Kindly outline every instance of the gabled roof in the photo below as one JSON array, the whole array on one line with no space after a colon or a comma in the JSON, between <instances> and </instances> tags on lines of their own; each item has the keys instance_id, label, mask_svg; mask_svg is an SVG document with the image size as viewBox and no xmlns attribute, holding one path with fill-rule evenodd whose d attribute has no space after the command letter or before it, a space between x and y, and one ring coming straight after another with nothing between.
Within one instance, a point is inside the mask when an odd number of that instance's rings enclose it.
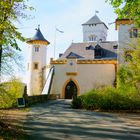
<instances>
[{"instance_id":1,"label":"gabled roof","mask_svg":"<svg viewBox=\"0 0 140 140\"><path fill-rule=\"evenodd\" d=\"M68 58L85 58L73 52L71 52L65 57Z\"/></svg>"},{"instance_id":2,"label":"gabled roof","mask_svg":"<svg viewBox=\"0 0 140 140\"><path fill-rule=\"evenodd\" d=\"M117 42L115 41L103 41L105 42L100 42L100 44L97 43L99 42L90 42L76 43L72 43L70 46L65 52L59 59L61 60L62 59L66 59L68 55L72 52L72 54L75 54L80 56L84 58L82 59L94 59L94 51L96 46L96 48L98 48L97 46L99 45L103 51L103 55L101 59L117 59L117 49L113 49L115 48L113 46L117 45ZM93 49L91 49L91 48L92 45L92 48L95 48ZM90 49L87 49L88 46Z\"/></svg>"},{"instance_id":3,"label":"gabled roof","mask_svg":"<svg viewBox=\"0 0 140 140\"><path fill-rule=\"evenodd\" d=\"M35 34L31 39L26 42L28 43L32 43L36 41L37 43L37 41L40 42L48 44L50 44L44 37L40 30L39 25L37 30L36 28L36 33Z\"/></svg>"},{"instance_id":4,"label":"gabled roof","mask_svg":"<svg viewBox=\"0 0 140 140\"><path fill-rule=\"evenodd\" d=\"M98 24L104 24L107 29L108 29L108 28L105 23L101 21L97 15L96 14L86 22L83 24L81 25L85 25Z\"/></svg>"}]
</instances>

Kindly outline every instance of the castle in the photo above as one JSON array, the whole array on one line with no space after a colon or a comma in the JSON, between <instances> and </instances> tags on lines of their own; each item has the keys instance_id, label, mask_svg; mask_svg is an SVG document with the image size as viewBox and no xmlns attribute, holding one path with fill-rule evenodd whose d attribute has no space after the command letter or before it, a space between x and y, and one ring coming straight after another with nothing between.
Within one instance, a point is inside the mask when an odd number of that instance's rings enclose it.
<instances>
[{"instance_id":1,"label":"castle","mask_svg":"<svg viewBox=\"0 0 140 140\"><path fill-rule=\"evenodd\" d=\"M49 43L44 37L41 32L39 26L34 37L27 41L29 48L28 72L28 76L27 91L28 95L41 94L54 94L63 99L71 99L75 95L80 95L95 88L106 86L116 86L116 77L118 65L124 62L124 58L122 55L126 54L126 57L130 57L130 54L127 53L128 46L123 43L125 43L132 40L138 37L138 29L133 25L132 21L128 20L129 19L116 20L116 30L118 30L118 41L107 41L107 33L108 27L104 22L100 20L96 13L94 16L82 25L83 29L83 42L79 43L72 43L65 52L61 54L59 58L55 60L52 58L50 61L50 68L46 67L46 48ZM49 69L49 73L46 79L46 69ZM126 53L123 52L126 51Z\"/></svg>"}]
</instances>

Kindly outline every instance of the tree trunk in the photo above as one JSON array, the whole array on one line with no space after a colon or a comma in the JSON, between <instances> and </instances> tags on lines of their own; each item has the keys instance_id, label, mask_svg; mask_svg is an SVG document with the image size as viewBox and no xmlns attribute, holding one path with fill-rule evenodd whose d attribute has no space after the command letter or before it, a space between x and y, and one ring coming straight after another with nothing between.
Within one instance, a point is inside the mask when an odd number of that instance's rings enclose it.
<instances>
[{"instance_id":1,"label":"tree trunk","mask_svg":"<svg viewBox=\"0 0 140 140\"><path fill-rule=\"evenodd\" d=\"M3 49L2 51L2 45L0 45L0 81L1 83L1 78L2 66L2 53Z\"/></svg>"}]
</instances>

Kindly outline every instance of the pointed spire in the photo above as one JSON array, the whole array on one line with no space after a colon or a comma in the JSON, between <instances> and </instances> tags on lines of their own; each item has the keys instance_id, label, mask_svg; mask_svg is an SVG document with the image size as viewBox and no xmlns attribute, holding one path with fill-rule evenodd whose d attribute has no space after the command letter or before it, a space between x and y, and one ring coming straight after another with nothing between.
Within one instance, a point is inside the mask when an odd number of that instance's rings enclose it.
<instances>
[{"instance_id":1,"label":"pointed spire","mask_svg":"<svg viewBox=\"0 0 140 140\"><path fill-rule=\"evenodd\" d=\"M107 29L108 29L108 28L104 22L102 22L96 14L97 13L100 11L95 11L95 15L86 22L83 24L81 25L85 25L96 24L104 24Z\"/></svg>"},{"instance_id":2,"label":"pointed spire","mask_svg":"<svg viewBox=\"0 0 140 140\"><path fill-rule=\"evenodd\" d=\"M38 30L37 28L35 29L36 31L35 35L28 41L26 42L29 43L36 42L37 43L41 42L45 44L50 44L44 37L40 30L40 25L38 25Z\"/></svg>"},{"instance_id":3,"label":"pointed spire","mask_svg":"<svg viewBox=\"0 0 140 140\"><path fill-rule=\"evenodd\" d=\"M96 14L85 23L82 25L87 24L94 24L103 23Z\"/></svg>"}]
</instances>

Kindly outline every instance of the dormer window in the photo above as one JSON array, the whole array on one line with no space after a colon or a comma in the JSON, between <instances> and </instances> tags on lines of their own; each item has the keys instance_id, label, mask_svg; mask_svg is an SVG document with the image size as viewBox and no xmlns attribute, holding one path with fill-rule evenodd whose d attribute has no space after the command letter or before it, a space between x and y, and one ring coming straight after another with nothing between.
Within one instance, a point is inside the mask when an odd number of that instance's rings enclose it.
<instances>
[{"instance_id":1,"label":"dormer window","mask_svg":"<svg viewBox=\"0 0 140 140\"><path fill-rule=\"evenodd\" d=\"M102 47L101 49L100 45L96 45L95 48L95 58L98 59L96 58L101 58L102 56Z\"/></svg>"},{"instance_id":2,"label":"dormer window","mask_svg":"<svg viewBox=\"0 0 140 140\"><path fill-rule=\"evenodd\" d=\"M118 49L118 45L114 45L113 48L114 49Z\"/></svg>"},{"instance_id":3,"label":"dormer window","mask_svg":"<svg viewBox=\"0 0 140 140\"><path fill-rule=\"evenodd\" d=\"M94 50L94 48L91 44L90 46L86 47L86 50Z\"/></svg>"}]
</instances>

